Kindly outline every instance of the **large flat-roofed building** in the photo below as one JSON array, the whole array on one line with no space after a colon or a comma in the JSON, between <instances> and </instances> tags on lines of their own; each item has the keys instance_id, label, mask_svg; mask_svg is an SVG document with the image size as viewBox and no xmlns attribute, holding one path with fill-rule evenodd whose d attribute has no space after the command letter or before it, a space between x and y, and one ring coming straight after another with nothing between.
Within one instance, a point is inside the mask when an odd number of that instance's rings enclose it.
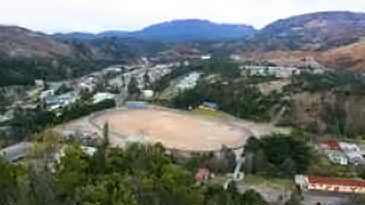
<instances>
[{"instance_id":1,"label":"large flat-roofed building","mask_svg":"<svg viewBox=\"0 0 365 205\"><path fill-rule=\"evenodd\" d=\"M365 194L365 180L355 179L330 178L326 177L308 176L300 175L296 175L295 180L296 184L300 186L303 190L316 191L322 191L340 193Z\"/></svg>"}]
</instances>

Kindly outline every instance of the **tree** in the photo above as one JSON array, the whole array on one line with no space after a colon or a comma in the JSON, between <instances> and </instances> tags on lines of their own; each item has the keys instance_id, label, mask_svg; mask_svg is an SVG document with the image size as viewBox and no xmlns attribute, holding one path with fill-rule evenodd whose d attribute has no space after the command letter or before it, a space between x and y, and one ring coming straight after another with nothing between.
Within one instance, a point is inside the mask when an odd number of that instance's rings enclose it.
<instances>
[{"instance_id":1,"label":"tree","mask_svg":"<svg viewBox=\"0 0 365 205\"><path fill-rule=\"evenodd\" d=\"M226 168L226 172L233 172L235 168L236 164L236 154L232 151L234 150L227 148L229 147L223 146L221 152L222 153L223 153L224 160L227 164L225 170Z\"/></svg>"},{"instance_id":2,"label":"tree","mask_svg":"<svg viewBox=\"0 0 365 205\"><path fill-rule=\"evenodd\" d=\"M289 200L289 201L286 202L285 205L302 205L302 198L298 189L296 187L292 192L291 196Z\"/></svg>"},{"instance_id":3,"label":"tree","mask_svg":"<svg viewBox=\"0 0 365 205\"><path fill-rule=\"evenodd\" d=\"M105 122L103 126L103 145L106 149L107 146L109 146L109 123L107 122Z\"/></svg>"},{"instance_id":4,"label":"tree","mask_svg":"<svg viewBox=\"0 0 365 205\"><path fill-rule=\"evenodd\" d=\"M130 95L134 95L138 96L140 94L140 90L138 86L138 82L136 78L134 77L135 76L131 77L128 87L128 92Z\"/></svg>"},{"instance_id":5,"label":"tree","mask_svg":"<svg viewBox=\"0 0 365 205\"><path fill-rule=\"evenodd\" d=\"M294 133L289 135L279 134L275 134L258 139L254 138L250 138L244 148L245 154L249 155L253 155L253 172L264 174L270 174L276 173L271 169L277 170L278 175L284 176L293 175L297 173L304 173L307 171L310 161L312 157L312 153L310 147L308 146L304 136L299 133Z\"/></svg>"},{"instance_id":6,"label":"tree","mask_svg":"<svg viewBox=\"0 0 365 205\"><path fill-rule=\"evenodd\" d=\"M10 163L1 157L0 158L0 204L11 204L15 202L17 198L18 179L21 173L20 171L21 171L18 167Z\"/></svg>"},{"instance_id":7,"label":"tree","mask_svg":"<svg viewBox=\"0 0 365 205\"><path fill-rule=\"evenodd\" d=\"M103 126L103 139L96 152L92 157L92 169L95 174L103 174L105 171L106 167L107 149L109 145L109 126L108 122L105 122Z\"/></svg>"},{"instance_id":8,"label":"tree","mask_svg":"<svg viewBox=\"0 0 365 205\"><path fill-rule=\"evenodd\" d=\"M240 200L242 201L244 205L268 205L268 203L264 200L260 194L253 190L248 190L242 195Z\"/></svg>"},{"instance_id":9,"label":"tree","mask_svg":"<svg viewBox=\"0 0 365 205\"><path fill-rule=\"evenodd\" d=\"M76 189L81 186L87 183L87 172L90 166L90 157L85 153L83 151L78 145L74 144L67 148L65 152L65 156L61 158L60 162L56 168L56 172L54 178L55 183L62 197L67 198L74 198Z\"/></svg>"},{"instance_id":10,"label":"tree","mask_svg":"<svg viewBox=\"0 0 365 205\"><path fill-rule=\"evenodd\" d=\"M147 69L143 77L144 81L144 89L148 89L150 86L150 79L148 70Z\"/></svg>"},{"instance_id":11,"label":"tree","mask_svg":"<svg viewBox=\"0 0 365 205\"><path fill-rule=\"evenodd\" d=\"M54 161L55 157L60 151L63 145L62 138L61 136L51 130L46 130L42 132L33 136L34 141L32 149L30 154L29 157L36 160L32 160L34 166L39 170L45 171L45 172L53 169Z\"/></svg>"}]
</instances>

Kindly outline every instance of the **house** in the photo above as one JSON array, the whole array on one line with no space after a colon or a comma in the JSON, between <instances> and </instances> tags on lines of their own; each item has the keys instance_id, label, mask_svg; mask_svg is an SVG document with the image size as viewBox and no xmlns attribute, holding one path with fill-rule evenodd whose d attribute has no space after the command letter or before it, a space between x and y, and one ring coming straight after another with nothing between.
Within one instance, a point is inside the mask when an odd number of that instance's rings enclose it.
<instances>
[{"instance_id":1,"label":"house","mask_svg":"<svg viewBox=\"0 0 365 205\"><path fill-rule=\"evenodd\" d=\"M328 141L324 141L320 144L320 148L322 152L323 153L327 156L330 161L337 164L346 165L348 164L348 160L347 156L343 153L340 145L338 141L334 140L326 140Z\"/></svg>"},{"instance_id":2,"label":"house","mask_svg":"<svg viewBox=\"0 0 365 205\"><path fill-rule=\"evenodd\" d=\"M195 175L195 179L196 183L201 183L206 181L210 179L210 171L207 169L199 169L197 173Z\"/></svg>"},{"instance_id":3,"label":"house","mask_svg":"<svg viewBox=\"0 0 365 205\"><path fill-rule=\"evenodd\" d=\"M36 79L34 82L35 86L40 88L44 88L45 84L44 80L40 79Z\"/></svg>"},{"instance_id":4,"label":"house","mask_svg":"<svg viewBox=\"0 0 365 205\"><path fill-rule=\"evenodd\" d=\"M67 92L69 93L65 93L61 95L57 96L58 101L60 102L61 106L68 106L68 105L73 103L77 101L78 97L77 93L75 92Z\"/></svg>"},{"instance_id":5,"label":"house","mask_svg":"<svg viewBox=\"0 0 365 205\"><path fill-rule=\"evenodd\" d=\"M81 82L78 86L80 92L84 91L88 92L92 92L94 90L94 86L93 84L89 84L84 82Z\"/></svg>"},{"instance_id":6,"label":"house","mask_svg":"<svg viewBox=\"0 0 365 205\"><path fill-rule=\"evenodd\" d=\"M365 180L353 179L332 178L312 176L299 175L295 175L295 183L304 190L315 191L322 191L339 193L354 194L365 194Z\"/></svg>"},{"instance_id":7,"label":"house","mask_svg":"<svg viewBox=\"0 0 365 205\"><path fill-rule=\"evenodd\" d=\"M333 163L339 164L342 165L348 165L349 161L347 157L342 151L336 150L328 150L326 153L327 156L329 160Z\"/></svg>"},{"instance_id":8,"label":"house","mask_svg":"<svg viewBox=\"0 0 365 205\"><path fill-rule=\"evenodd\" d=\"M210 60L211 58L211 56L209 55L202 55L201 58L201 60Z\"/></svg>"},{"instance_id":9,"label":"house","mask_svg":"<svg viewBox=\"0 0 365 205\"><path fill-rule=\"evenodd\" d=\"M146 99L151 99L154 95L154 91L152 90L143 90L142 93L143 98Z\"/></svg>"},{"instance_id":10,"label":"house","mask_svg":"<svg viewBox=\"0 0 365 205\"><path fill-rule=\"evenodd\" d=\"M361 149L355 144L354 143L340 142L339 144L343 152L347 157L350 163L354 164L358 164L363 162L364 160L363 158Z\"/></svg>"},{"instance_id":11,"label":"house","mask_svg":"<svg viewBox=\"0 0 365 205\"><path fill-rule=\"evenodd\" d=\"M77 101L78 97L77 93L73 92L69 92L58 96L49 97L45 102L49 111L53 111L67 106Z\"/></svg>"},{"instance_id":12,"label":"house","mask_svg":"<svg viewBox=\"0 0 365 205\"><path fill-rule=\"evenodd\" d=\"M106 93L96 93L93 97L93 103L96 104L105 100L114 100L116 96L114 95L116 94L108 93L104 92Z\"/></svg>"},{"instance_id":13,"label":"house","mask_svg":"<svg viewBox=\"0 0 365 205\"><path fill-rule=\"evenodd\" d=\"M218 106L217 103L209 102L203 102L203 104L199 106L199 108L211 110L215 111L218 110Z\"/></svg>"},{"instance_id":14,"label":"house","mask_svg":"<svg viewBox=\"0 0 365 205\"><path fill-rule=\"evenodd\" d=\"M330 150L341 150L341 147L338 141L334 140L325 140L327 141L323 141L321 144L321 146L323 149Z\"/></svg>"},{"instance_id":15,"label":"house","mask_svg":"<svg viewBox=\"0 0 365 205\"><path fill-rule=\"evenodd\" d=\"M97 148L88 146L81 146L81 148L84 152L90 156L92 156L97 152Z\"/></svg>"},{"instance_id":16,"label":"house","mask_svg":"<svg viewBox=\"0 0 365 205\"><path fill-rule=\"evenodd\" d=\"M193 72L186 76L179 82L178 83L176 87L179 90L184 90L193 88L197 85L197 81L198 81L201 75L202 74L197 72Z\"/></svg>"},{"instance_id":17,"label":"house","mask_svg":"<svg viewBox=\"0 0 365 205\"><path fill-rule=\"evenodd\" d=\"M39 95L40 100L46 100L46 99L51 97L54 96L54 90L48 90L41 92L40 97Z\"/></svg>"}]
</instances>

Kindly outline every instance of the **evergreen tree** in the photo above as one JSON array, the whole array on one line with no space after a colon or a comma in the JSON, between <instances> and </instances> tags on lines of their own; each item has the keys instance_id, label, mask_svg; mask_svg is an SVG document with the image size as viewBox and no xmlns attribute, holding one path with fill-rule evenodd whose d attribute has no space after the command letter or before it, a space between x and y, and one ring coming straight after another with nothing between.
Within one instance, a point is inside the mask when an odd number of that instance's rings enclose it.
<instances>
[{"instance_id":1,"label":"evergreen tree","mask_svg":"<svg viewBox=\"0 0 365 205\"><path fill-rule=\"evenodd\" d=\"M134 77L135 76L131 77L128 87L128 91L129 95L135 96L139 96L140 92L140 90L138 86L138 82L136 78Z\"/></svg>"}]
</instances>

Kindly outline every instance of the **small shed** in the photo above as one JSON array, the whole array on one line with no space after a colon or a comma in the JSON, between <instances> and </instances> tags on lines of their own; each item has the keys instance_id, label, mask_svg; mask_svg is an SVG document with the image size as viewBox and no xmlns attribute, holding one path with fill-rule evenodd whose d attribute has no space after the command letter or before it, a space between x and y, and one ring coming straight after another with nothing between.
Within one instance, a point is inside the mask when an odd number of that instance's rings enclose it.
<instances>
[{"instance_id":1,"label":"small shed","mask_svg":"<svg viewBox=\"0 0 365 205\"><path fill-rule=\"evenodd\" d=\"M144 99L151 99L154 95L154 91L152 90L143 90L142 93Z\"/></svg>"},{"instance_id":2,"label":"small shed","mask_svg":"<svg viewBox=\"0 0 365 205\"><path fill-rule=\"evenodd\" d=\"M202 103L203 104L198 107L205 109L214 110L214 111L218 110L218 104L213 102L208 102L206 101Z\"/></svg>"}]
</instances>

